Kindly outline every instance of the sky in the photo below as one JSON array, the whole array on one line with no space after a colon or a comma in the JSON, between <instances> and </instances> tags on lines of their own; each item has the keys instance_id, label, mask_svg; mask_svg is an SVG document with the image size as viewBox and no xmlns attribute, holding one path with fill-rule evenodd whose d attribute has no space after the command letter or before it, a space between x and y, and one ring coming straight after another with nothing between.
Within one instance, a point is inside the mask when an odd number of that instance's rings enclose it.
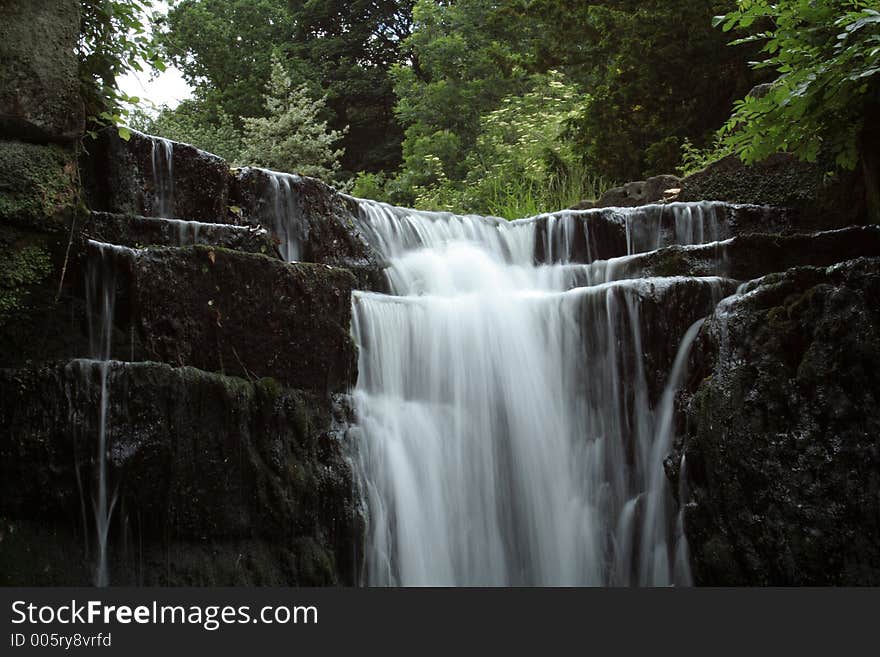
<instances>
[{"instance_id":1,"label":"sky","mask_svg":"<svg viewBox=\"0 0 880 657\"><path fill-rule=\"evenodd\" d=\"M121 90L129 95L138 97L145 101L144 104L148 110L151 103L157 107L164 105L174 108L184 99L191 97L193 91L184 80L180 71L173 67L169 66L166 71L157 75L157 71L147 68L142 73L132 72L118 79L118 83ZM154 4L156 11L165 14L168 10L167 1L157 0Z\"/></svg>"}]
</instances>

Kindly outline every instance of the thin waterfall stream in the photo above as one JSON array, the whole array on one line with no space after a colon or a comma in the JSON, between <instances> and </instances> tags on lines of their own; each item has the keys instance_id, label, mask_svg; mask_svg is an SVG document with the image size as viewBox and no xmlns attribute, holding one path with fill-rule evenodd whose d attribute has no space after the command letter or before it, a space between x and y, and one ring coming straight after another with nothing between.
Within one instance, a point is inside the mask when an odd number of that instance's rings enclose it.
<instances>
[{"instance_id":1,"label":"thin waterfall stream","mask_svg":"<svg viewBox=\"0 0 880 657\"><path fill-rule=\"evenodd\" d=\"M685 279L669 278L614 280L614 266L594 260L590 229L576 233L581 217L569 212L514 223L490 218L413 211L359 200L361 224L371 243L387 259L390 293L358 292L353 297L353 333L359 349L359 378L354 394L357 417L355 462L368 525L363 580L368 585L688 585L691 581L681 523L662 466L671 446L674 394L700 323L674 338L680 345L660 399L651 400L646 374L642 302ZM711 204L676 204L655 208L619 211L630 255L674 243L691 244L720 239L723 231ZM709 289L716 302L723 296L721 278L686 279ZM546 264L536 264L534 247L539 230L546 230ZM671 228L662 229L663 212L673 212ZM573 252L587 252L587 262L571 262Z\"/></svg>"}]
</instances>

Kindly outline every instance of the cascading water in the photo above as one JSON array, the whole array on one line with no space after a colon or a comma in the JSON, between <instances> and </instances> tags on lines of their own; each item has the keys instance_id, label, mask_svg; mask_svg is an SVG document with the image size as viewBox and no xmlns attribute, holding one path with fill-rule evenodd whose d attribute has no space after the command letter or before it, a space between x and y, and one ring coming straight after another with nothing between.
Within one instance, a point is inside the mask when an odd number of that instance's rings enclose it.
<instances>
[{"instance_id":1,"label":"cascading water","mask_svg":"<svg viewBox=\"0 0 880 657\"><path fill-rule=\"evenodd\" d=\"M354 449L360 485L368 517L364 582L376 585L665 585L690 583L685 547L663 471L663 460L671 446L673 393L698 326L687 332L670 373L667 393L652 401L645 377L641 302L683 280L710 287L720 297L720 279L641 279L608 282L607 268L583 275L593 265L569 263L573 250L596 252L588 229L579 229L587 244L576 244L575 222L585 217L569 213L511 223L489 218L418 212L361 200L361 224L370 241L389 262L390 295L360 292L353 297L353 332L359 347L359 378L354 397L358 420ZM668 240L697 241L717 235L711 206L676 204L661 211L619 210L629 252ZM537 231L546 229L548 249L546 266L534 264ZM672 238L663 229L663 211L672 217Z\"/></svg>"},{"instance_id":2,"label":"cascading water","mask_svg":"<svg viewBox=\"0 0 880 657\"><path fill-rule=\"evenodd\" d=\"M110 525L116 498L109 494L107 481L109 376L116 293L116 259L119 253L128 251L123 247L93 241L89 241L90 253L86 273L86 295L91 361L75 361L76 366L81 368L85 386L91 386L90 373L97 367L99 384L98 435L96 455L96 485L92 502L97 536L98 555L95 570L95 585L101 587L109 585L108 559L107 548Z\"/></svg>"},{"instance_id":3,"label":"cascading water","mask_svg":"<svg viewBox=\"0 0 880 657\"><path fill-rule=\"evenodd\" d=\"M172 218L174 214L174 185L173 162L173 142L167 139L156 137L151 137L152 145L151 160L154 186L153 215L162 218Z\"/></svg>"},{"instance_id":4,"label":"cascading water","mask_svg":"<svg viewBox=\"0 0 880 657\"><path fill-rule=\"evenodd\" d=\"M300 261L303 255L303 246L308 238L308 226L304 219L304 215L300 202L299 195L294 187L299 179L296 175L263 170L268 177L269 183L268 193L271 203L267 204L266 208L268 215L267 219L279 241L279 250L283 258L290 263Z\"/></svg>"}]
</instances>

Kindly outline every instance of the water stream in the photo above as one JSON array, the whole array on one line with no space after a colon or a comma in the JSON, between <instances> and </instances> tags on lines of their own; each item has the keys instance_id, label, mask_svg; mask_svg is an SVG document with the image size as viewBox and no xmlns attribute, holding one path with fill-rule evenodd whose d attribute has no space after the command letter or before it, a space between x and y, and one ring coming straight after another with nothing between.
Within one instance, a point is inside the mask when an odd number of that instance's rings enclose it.
<instances>
[{"instance_id":1,"label":"water stream","mask_svg":"<svg viewBox=\"0 0 880 657\"><path fill-rule=\"evenodd\" d=\"M99 384L95 487L92 498L98 553L95 567L94 584L100 587L109 586L108 555L108 539L112 516L117 496L110 493L108 483L108 408L110 391L109 384L117 279L117 257L130 251L126 248L89 240L89 256L86 273L86 301L91 360L81 360L72 362L80 371L84 389L88 390L92 384L92 373L97 370Z\"/></svg>"},{"instance_id":2,"label":"water stream","mask_svg":"<svg viewBox=\"0 0 880 657\"><path fill-rule=\"evenodd\" d=\"M151 161L154 187L153 216L164 218L173 218L175 211L174 186L173 155L173 142L167 139L156 137L151 137L152 142Z\"/></svg>"}]
</instances>

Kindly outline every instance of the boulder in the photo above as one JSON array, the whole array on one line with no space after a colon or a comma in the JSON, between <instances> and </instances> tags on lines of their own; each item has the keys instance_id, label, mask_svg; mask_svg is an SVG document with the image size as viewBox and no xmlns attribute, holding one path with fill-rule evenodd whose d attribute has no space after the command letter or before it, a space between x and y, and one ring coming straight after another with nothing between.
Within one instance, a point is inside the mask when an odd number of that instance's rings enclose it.
<instances>
[{"instance_id":1,"label":"boulder","mask_svg":"<svg viewBox=\"0 0 880 657\"><path fill-rule=\"evenodd\" d=\"M348 413L345 399L282 388L273 379L253 382L154 363L110 363L108 370L106 477L113 505L108 546L111 584L124 585L304 585L353 584L361 529L348 462L344 458L339 427ZM90 583L97 553L93 503L99 494L97 485L101 364L90 360L0 373L0 580L5 585L84 585Z\"/></svg>"},{"instance_id":2,"label":"boulder","mask_svg":"<svg viewBox=\"0 0 880 657\"><path fill-rule=\"evenodd\" d=\"M86 142L81 164L86 199L91 210L134 215L173 218L213 223L231 223L228 204L229 188L229 167L223 159L186 144L161 139L133 131L128 140L121 139L116 128L108 128L99 132L96 138Z\"/></svg>"},{"instance_id":3,"label":"boulder","mask_svg":"<svg viewBox=\"0 0 880 657\"><path fill-rule=\"evenodd\" d=\"M671 190L677 190L681 184L681 179L673 175L667 175L652 176L646 180L630 182L622 186L608 190L597 200L584 200L572 208L576 210L612 207L632 207L668 201L673 197L667 193Z\"/></svg>"},{"instance_id":4,"label":"boulder","mask_svg":"<svg viewBox=\"0 0 880 657\"><path fill-rule=\"evenodd\" d=\"M751 282L742 296L721 304L702 329L694 349L689 388L694 393L687 407L683 450L690 493L685 509L685 530L689 540L696 583L712 585L880 585L880 273L880 258L859 258L827 268L800 267Z\"/></svg>"},{"instance_id":5,"label":"boulder","mask_svg":"<svg viewBox=\"0 0 880 657\"><path fill-rule=\"evenodd\" d=\"M76 51L80 28L80 2L76 0L55 0L51 2L35 2L31 0L5 0L0 7L0 129L0 137L37 142L72 142L78 140L84 131L84 110L81 96Z\"/></svg>"}]
</instances>

